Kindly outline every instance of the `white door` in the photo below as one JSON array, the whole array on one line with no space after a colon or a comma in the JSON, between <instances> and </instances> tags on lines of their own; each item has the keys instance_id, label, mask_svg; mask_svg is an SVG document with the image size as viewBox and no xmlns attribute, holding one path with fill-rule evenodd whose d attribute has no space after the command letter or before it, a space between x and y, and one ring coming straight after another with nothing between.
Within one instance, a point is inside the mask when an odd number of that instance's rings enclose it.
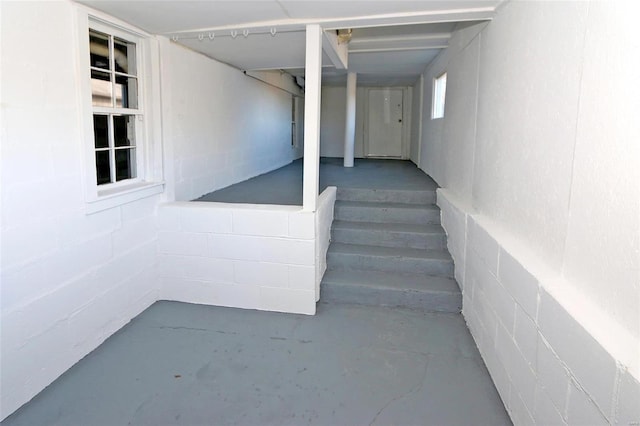
<instances>
[{"instance_id":1,"label":"white door","mask_svg":"<svg viewBox=\"0 0 640 426\"><path fill-rule=\"evenodd\" d=\"M402 146L403 114L403 89L380 88L380 89L368 89L368 117L367 146L366 155L370 157L389 157L402 158L403 154Z\"/></svg>"}]
</instances>

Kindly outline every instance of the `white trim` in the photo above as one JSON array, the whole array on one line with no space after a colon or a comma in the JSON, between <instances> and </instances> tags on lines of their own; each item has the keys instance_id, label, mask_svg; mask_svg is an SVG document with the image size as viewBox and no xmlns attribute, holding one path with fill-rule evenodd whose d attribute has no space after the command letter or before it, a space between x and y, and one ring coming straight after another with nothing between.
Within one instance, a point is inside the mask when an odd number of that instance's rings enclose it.
<instances>
[{"instance_id":1,"label":"white trim","mask_svg":"<svg viewBox=\"0 0 640 426\"><path fill-rule=\"evenodd\" d=\"M162 193L164 190L164 182L152 182L154 183L139 182L128 186L123 189L116 192L113 189L105 191L100 191L104 194L92 201L87 202L85 212L90 214L109 209L140 199Z\"/></svg>"}]
</instances>

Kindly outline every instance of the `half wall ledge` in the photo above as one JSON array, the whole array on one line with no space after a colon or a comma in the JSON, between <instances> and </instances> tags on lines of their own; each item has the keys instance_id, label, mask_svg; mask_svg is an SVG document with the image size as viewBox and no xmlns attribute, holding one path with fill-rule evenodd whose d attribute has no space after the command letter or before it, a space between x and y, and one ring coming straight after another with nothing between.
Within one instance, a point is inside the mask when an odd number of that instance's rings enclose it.
<instances>
[{"instance_id":1,"label":"half wall ledge","mask_svg":"<svg viewBox=\"0 0 640 426\"><path fill-rule=\"evenodd\" d=\"M318 197L318 209L314 212L304 211L301 206L223 203L190 201L166 203L158 207L158 266L161 285L160 300L178 301L191 303L281 312L314 315L320 290L319 285L326 268L326 253L329 243L337 187L329 187Z\"/></svg>"}]
</instances>

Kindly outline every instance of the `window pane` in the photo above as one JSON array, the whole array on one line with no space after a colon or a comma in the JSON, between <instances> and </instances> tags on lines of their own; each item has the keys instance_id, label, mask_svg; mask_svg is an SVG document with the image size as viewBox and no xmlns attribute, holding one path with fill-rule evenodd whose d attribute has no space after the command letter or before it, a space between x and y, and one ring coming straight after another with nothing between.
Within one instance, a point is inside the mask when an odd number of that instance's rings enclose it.
<instances>
[{"instance_id":1,"label":"window pane","mask_svg":"<svg viewBox=\"0 0 640 426\"><path fill-rule=\"evenodd\" d=\"M92 70L91 73L92 99L93 106L103 106L112 107L112 85L110 79L110 75L111 74Z\"/></svg>"},{"instance_id":2,"label":"window pane","mask_svg":"<svg viewBox=\"0 0 640 426\"><path fill-rule=\"evenodd\" d=\"M116 181L133 178L137 175L136 174L135 149L119 149L115 151L116 171Z\"/></svg>"},{"instance_id":3,"label":"window pane","mask_svg":"<svg viewBox=\"0 0 640 426\"><path fill-rule=\"evenodd\" d=\"M113 116L114 124L114 142L116 147L135 146L135 116L131 115L125 115L121 116Z\"/></svg>"},{"instance_id":4,"label":"window pane","mask_svg":"<svg viewBox=\"0 0 640 426\"><path fill-rule=\"evenodd\" d=\"M96 165L97 185L106 184L111 182L110 172L110 168L109 151L96 151Z\"/></svg>"},{"instance_id":5,"label":"window pane","mask_svg":"<svg viewBox=\"0 0 640 426\"><path fill-rule=\"evenodd\" d=\"M116 107L138 109L137 92L137 79L132 77L128 77L116 75L116 84L115 88L116 92Z\"/></svg>"},{"instance_id":6,"label":"window pane","mask_svg":"<svg viewBox=\"0 0 640 426\"><path fill-rule=\"evenodd\" d=\"M123 39L115 38L114 41L114 47L115 51L114 53L115 71L135 75L137 74L136 65L136 45Z\"/></svg>"},{"instance_id":7,"label":"window pane","mask_svg":"<svg viewBox=\"0 0 640 426\"><path fill-rule=\"evenodd\" d=\"M107 148L109 145L108 116L104 115L93 115L94 129L94 138L95 148Z\"/></svg>"},{"instance_id":8,"label":"window pane","mask_svg":"<svg viewBox=\"0 0 640 426\"><path fill-rule=\"evenodd\" d=\"M109 53L109 41L108 43L109 36L105 34L92 30L89 31L90 40L90 50L91 66L108 70L110 68Z\"/></svg>"}]
</instances>

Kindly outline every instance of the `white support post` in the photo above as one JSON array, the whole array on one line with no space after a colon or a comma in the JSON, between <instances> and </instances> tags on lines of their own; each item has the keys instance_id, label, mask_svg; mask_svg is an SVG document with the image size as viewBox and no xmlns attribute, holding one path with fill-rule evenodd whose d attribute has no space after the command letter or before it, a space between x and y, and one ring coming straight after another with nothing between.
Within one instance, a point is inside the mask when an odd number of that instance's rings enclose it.
<instances>
[{"instance_id":1,"label":"white support post","mask_svg":"<svg viewBox=\"0 0 640 426\"><path fill-rule=\"evenodd\" d=\"M319 24L311 24L306 26L306 49L305 72L305 102L304 125L304 147L303 170L303 210L316 212L319 187L319 160L321 89L322 55L322 30Z\"/></svg>"},{"instance_id":2,"label":"white support post","mask_svg":"<svg viewBox=\"0 0 640 426\"><path fill-rule=\"evenodd\" d=\"M346 99L346 115L344 141L344 167L354 167L355 124L356 116L356 92L357 74L353 72L349 72L347 76Z\"/></svg>"}]
</instances>

